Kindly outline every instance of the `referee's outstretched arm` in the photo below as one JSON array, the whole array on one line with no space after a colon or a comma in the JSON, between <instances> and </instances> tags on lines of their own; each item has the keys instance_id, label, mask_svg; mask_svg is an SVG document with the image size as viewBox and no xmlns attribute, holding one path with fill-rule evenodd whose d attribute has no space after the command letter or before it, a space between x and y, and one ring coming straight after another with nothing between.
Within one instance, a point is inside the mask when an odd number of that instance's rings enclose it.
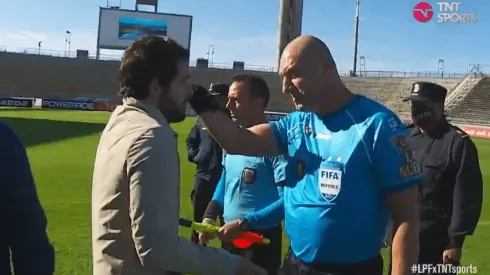
<instances>
[{"instance_id":1,"label":"referee's outstretched arm","mask_svg":"<svg viewBox=\"0 0 490 275\"><path fill-rule=\"evenodd\" d=\"M207 127L210 133L213 137L226 152L230 154L236 154L248 156L275 156L284 153L279 150L280 145L278 143L269 123L259 124L247 129L241 127L227 116L224 112L203 112L200 116Z\"/></svg>"},{"instance_id":2,"label":"referee's outstretched arm","mask_svg":"<svg viewBox=\"0 0 490 275\"><path fill-rule=\"evenodd\" d=\"M465 134L455 146L453 152L453 157L455 164L458 168L455 179L455 184L453 196L453 212L449 229L450 243L450 248L461 248L464 242L465 236L472 235L476 227L480 217L482 207L483 195L483 180L478 158L478 153L476 147L469 137Z\"/></svg>"}]
</instances>

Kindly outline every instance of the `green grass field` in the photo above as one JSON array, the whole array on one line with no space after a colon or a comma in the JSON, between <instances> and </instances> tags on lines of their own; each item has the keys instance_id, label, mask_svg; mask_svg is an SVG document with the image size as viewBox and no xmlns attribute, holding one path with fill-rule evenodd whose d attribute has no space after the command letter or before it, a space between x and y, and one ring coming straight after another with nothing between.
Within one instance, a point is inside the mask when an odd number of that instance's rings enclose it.
<instances>
[{"instance_id":1,"label":"green grass field","mask_svg":"<svg viewBox=\"0 0 490 275\"><path fill-rule=\"evenodd\" d=\"M90 220L91 202L91 179L95 153L101 131L109 117L109 113L66 111L56 111L8 109L0 109L0 119L13 127L26 145L40 198L48 217L48 229L50 238L56 250L56 275L79 274L92 274L91 263L91 224ZM490 258L485 250L490 247L490 216L489 203L485 200L484 211L475 236L467 239L464 249L463 265L472 264L478 268L478 274L490 274ZM179 148L181 155L181 217L191 217L191 208L189 193L193 183L194 166L186 161L185 138L193 122L192 118L172 126L179 134ZM479 150L481 166L484 174L485 182L490 182L490 147L490 141L475 140ZM188 230L182 229L180 234L187 237L191 234ZM282 246L286 249L286 241Z\"/></svg>"}]
</instances>

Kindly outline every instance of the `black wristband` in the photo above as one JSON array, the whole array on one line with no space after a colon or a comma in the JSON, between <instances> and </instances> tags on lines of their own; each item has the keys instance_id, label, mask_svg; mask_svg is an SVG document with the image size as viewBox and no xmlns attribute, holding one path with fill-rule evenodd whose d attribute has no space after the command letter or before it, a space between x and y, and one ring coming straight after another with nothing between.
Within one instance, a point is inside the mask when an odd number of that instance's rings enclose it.
<instances>
[{"instance_id":1,"label":"black wristband","mask_svg":"<svg viewBox=\"0 0 490 275\"><path fill-rule=\"evenodd\" d=\"M208 204L208 205L205 212L203 216L203 218L209 218L213 220L217 220L215 219L221 214L222 210L220 205L217 201L213 200Z\"/></svg>"},{"instance_id":2,"label":"black wristband","mask_svg":"<svg viewBox=\"0 0 490 275\"><path fill-rule=\"evenodd\" d=\"M209 111L214 111L218 110L218 106L215 102L213 97L201 86L197 85L193 86L194 93L192 97L190 98L189 103L194 110L198 115L204 112Z\"/></svg>"}]
</instances>

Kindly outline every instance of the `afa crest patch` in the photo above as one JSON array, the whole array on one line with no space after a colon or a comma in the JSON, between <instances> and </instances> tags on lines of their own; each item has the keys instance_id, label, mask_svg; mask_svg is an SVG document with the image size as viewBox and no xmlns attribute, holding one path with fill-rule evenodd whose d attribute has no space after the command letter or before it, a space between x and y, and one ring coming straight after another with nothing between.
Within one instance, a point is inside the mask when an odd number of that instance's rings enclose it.
<instances>
[{"instance_id":1,"label":"afa crest patch","mask_svg":"<svg viewBox=\"0 0 490 275\"><path fill-rule=\"evenodd\" d=\"M401 152L405 152L405 151L409 150L409 146L406 140L406 137L402 135L400 135L392 138L392 142L395 147Z\"/></svg>"},{"instance_id":2,"label":"afa crest patch","mask_svg":"<svg viewBox=\"0 0 490 275\"><path fill-rule=\"evenodd\" d=\"M299 160L298 159L296 168L297 178L300 179L304 177L306 172L305 163L303 161Z\"/></svg>"},{"instance_id":3,"label":"afa crest patch","mask_svg":"<svg viewBox=\"0 0 490 275\"><path fill-rule=\"evenodd\" d=\"M305 134L308 136L312 134L312 130L311 127L307 126L305 128Z\"/></svg>"},{"instance_id":4,"label":"afa crest patch","mask_svg":"<svg viewBox=\"0 0 490 275\"><path fill-rule=\"evenodd\" d=\"M242 174L242 181L247 184L252 184L255 182L256 178L256 169L247 167L243 169Z\"/></svg>"}]
</instances>

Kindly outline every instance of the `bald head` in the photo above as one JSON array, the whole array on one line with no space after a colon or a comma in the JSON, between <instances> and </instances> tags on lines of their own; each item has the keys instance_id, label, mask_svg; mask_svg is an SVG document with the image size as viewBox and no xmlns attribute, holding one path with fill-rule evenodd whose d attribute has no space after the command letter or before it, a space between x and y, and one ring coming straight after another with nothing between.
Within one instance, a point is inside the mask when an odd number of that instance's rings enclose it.
<instances>
[{"instance_id":1,"label":"bald head","mask_svg":"<svg viewBox=\"0 0 490 275\"><path fill-rule=\"evenodd\" d=\"M282 77L283 85L283 93L291 96L293 103L298 110L305 110L324 114L336 109L343 99L346 89L340 78L334 61L329 49L321 40L316 37L308 35L303 35L293 40L287 45L282 54L280 64L279 73Z\"/></svg>"},{"instance_id":2,"label":"bald head","mask_svg":"<svg viewBox=\"0 0 490 275\"><path fill-rule=\"evenodd\" d=\"M292 59L299 63L305 63L310 65L314 62L321 62L324 66L329 67L334 66L335 68L335 63L332 56L330 51L324 42L318 38L314 36L308 35L303 35L296 38L287 45L282 54L281 59Z\"/></svg>"}]
</instances>

